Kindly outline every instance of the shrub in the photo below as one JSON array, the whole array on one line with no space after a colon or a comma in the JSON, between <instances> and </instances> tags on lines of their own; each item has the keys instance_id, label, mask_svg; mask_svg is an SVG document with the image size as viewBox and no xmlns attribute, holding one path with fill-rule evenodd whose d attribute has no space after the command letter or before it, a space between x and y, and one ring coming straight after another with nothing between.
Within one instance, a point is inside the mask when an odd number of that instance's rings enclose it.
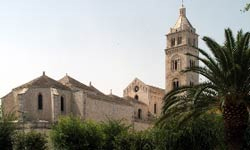
<instances>
[{"instance_id":1,"label":"shrub","mask_svg":"<svg viewBox=\"0 0 250 150\"><path fill-rule=\"evenodd\" d=\"M151 139L153 139L154 143L157 147L156 149L180 150L184 150L188 149L197 150L204 149L202 150L219 149L225 149L224 144L224 136L223 131L224 133L222 118L219 116L210 114L208 115L204 115L198 118L194 119L192 119L185 124L181 126L180 127L178 123L176 120L172 120L168 125L161 129L157 128L152 130L151 135Z\"/></svg>"},{"instance_id":2,"label":"shrub","mask_svg":"<svg viewBox=\"0 0 250 150\"><path fill-rule=\"evenodd\" d=\"M101 148L103 144L104 135L102 133L100 125L94 123L89 121L82 121L78 118L77 118L70 116L68 117L60 118L57 125L56 125L52 128L51 135L51 139L55 149L66 150L73 150L71 149L78 150L91 150L95 149L96 150Z\"/></svg>"},{"instance_id":3,"label":"shrub","mask_svg":"<svg viewBox=\"0 0 250 150\"><path fill-rule=\"evenodd\" d=\"M202 150L218 149L222 150L225 149L224 145L223 126L222 117L217 115L210 114L208 115L204 115L196 119L191 119L187 122L179 126L178 120L172 119L164 128L155 127L146 131L136 132L132 130L127 126L119 121L113 121L111 120L105 123L97 124L92 122L82 121L78 118L70 117L61 118L58 123L58 124L54 126L51 132L51 137L54 147L61 150L72 150L70 149L79 150L88 150L92 149L99 150L97 149L118 150L165 150L163 149L172 150L184 150L188 149L197 150L204 149Z\"/></svg>"},{"instance_id":4,"label":"shrub","mask_svg":"<svg viewBox=\"0 0 250 150\"><path fill-rule=\"evenodd\" d=\"M102 149L113 150L115 147L115 139L119 136L124 133L127 133L130 127L131 126L128 126L122 123L122 121L110 120L107 121L109 122L105 122L101 124L102 128L102 132L104 133L104 144Z\"/></svg>"},{"instance_id":5,"label":"shrub","mask_svg":"<svg viewBox=\"0 0 250 150\"><path fill-rule=\"evenodd\" d=\"M14 149L17 150L46 150L47 148L47 137L43 134L38 132L32 131L27 133L20 132L15 135L14 142Z\"/></svg>"},{"instance_id":6,"label":"shrub","mask_svg":"<svg viewBox=\"0 0 250 150\"><path fill-rule=\"evenodd\" d=\"M9 115L3 114L3 116L0 116L0 149L3 150L12 150L13 146L12 141L12 135L14 135L15 131L15 125L12 121L14 120L13 114L7 114Z\"/></svg>"},{"instance_id":7,"label":"shrub","mask_svg":"<svg viewBox=\"0 0 250 150\"><path fill-rule=\"evenodd\" d=\"M150 150L154 149L155 145L154 146L152 140L148 135L149 131L139 132L135 132L129 131L131 132L125 132L118 136L116 138L114 142L115 144L114 146L116 150Z\"/></svg>"}]
</instances>

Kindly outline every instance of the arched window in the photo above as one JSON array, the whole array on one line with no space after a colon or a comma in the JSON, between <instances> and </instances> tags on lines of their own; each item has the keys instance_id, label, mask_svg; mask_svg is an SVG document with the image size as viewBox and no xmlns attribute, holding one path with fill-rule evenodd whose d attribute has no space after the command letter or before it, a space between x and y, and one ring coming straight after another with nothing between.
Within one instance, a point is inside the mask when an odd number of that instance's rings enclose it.
<instances>
[{"instance_id":1,"label":"arched window","mask_svg":"<svg viewBox=\"0 0 250 150\"><path fill-rule=\"evenodd\" d=\"M172 57L171 60L171 70L173 71L177 71L181 70L181 60L179 56L177 55L176 55Z\"/></svg>"},{"instance_id":2,"label":"arched window","mask_svg":"<svg viewBox=\"0 0 250 150\"><path fill-rule=\"evenodd\" d=\"M190 60L189 63L190 68L195 66L195 61L194 60Z\"/></svg>"},{"instance_id":3,"label":"arched window","mask_svg":"<svg viewBox=\"0 0 250 150\"><path fill-rule=\"evenodd\" d=\"M142 110L140 109L138 109L138 119L141 119L142 117Z\"/></svg>"},{"instance_id":4,"label":"arched window","mask_svg":"<svg viewBox=\"0 0 250 150\"><path fill-rule=\"evenodd\" d=\"M171 41L171 47L175 46L175 38L172 38Z\"/></svg>"},{"instance_id":5,"label":"arched window","mask_svg":"<svg viewBox=\"0 0 250 150\"><path fill-rule=\"evenodd\" d=\"M157 112L157 104L154 104L154 114L158 113Z\"/></svg>"},{"instance_id":6,"label":"arched window","mask_svg":"<svg viewBox=\"0 0 250 150\"><path fill-rule=\"evenodd\" d=\"M178 37L177 43L178 45L182 43L182 37Z\"/></svg>"},{"instance_id":7,"label":"arched window","mask_svg":"<svg viewBox=\"0 0 250 150\"><path fill-rule=\"evenodd\" d=\"M137 94L136 96L135 94L134 99L139 100L139 96Z\"/></svg>"},{"instance_id":8,"label":"arched window","mask_svg":"<svg viewBox=\"0 0 250 150\"><path fill-rule=\"evenodd\" d=\"M173 89L177 89L179 87L179 83L178 79L174 79L172 83L173 85Z\"/></svg>"},{"instance_id":9,"label":"arched window","mask_svg":"<svg viewBox=\"0 0 250 150\"><path fill-rule=\"evenodd\" d=\"M43 108L43 98L42 94L39 94L38 97L38 110L42 110Z\"/></svg>"},{"instance_id":10,"label":"arched window","mask_svg":"<svg viewBox=\"0 0 250 150\"><path fill-rule=\"evenodd\" d=\"M61 110L63 113L64 109L64 98L65 97L61 96Z\"/></svg>"}]
</instances>

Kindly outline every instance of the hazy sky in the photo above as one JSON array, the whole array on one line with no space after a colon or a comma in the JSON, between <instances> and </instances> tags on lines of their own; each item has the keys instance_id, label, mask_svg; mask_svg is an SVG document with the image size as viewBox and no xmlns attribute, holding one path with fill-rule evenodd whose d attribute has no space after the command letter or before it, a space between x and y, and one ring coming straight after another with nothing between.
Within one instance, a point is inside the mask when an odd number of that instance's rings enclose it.
<instances>
[{"instance_id":1,"label":"hazy sky","mask_svg":"<svg viewBox=\"0 0 250 150\"><path fill-rule=\"evenodd\" d=\"M169 32L169 28L173 26L177 20L181 4L181 0L6 0L0 2L0 97L4 96L14 88L42 75L43 70L50 77L57 80L61 78L67 73L74 78L88 85L90 80L95 87L107 94L113 88L113 93L122 96L123 89L136 77L149 84L163 88L165 83L164 76L165 72L164 65L166 41L165 34ZM241 28L245 31L250 31L250 12L244 13L240 11L248 0L185 0L184 4L187 9L187 15L192 25L196 28L200 38L206 35L212 37L218 41L223 43L224 29L230 27L235 32ZM206 49L203 42L199 40L200 47Z\"/></svg>"}]
</instances>

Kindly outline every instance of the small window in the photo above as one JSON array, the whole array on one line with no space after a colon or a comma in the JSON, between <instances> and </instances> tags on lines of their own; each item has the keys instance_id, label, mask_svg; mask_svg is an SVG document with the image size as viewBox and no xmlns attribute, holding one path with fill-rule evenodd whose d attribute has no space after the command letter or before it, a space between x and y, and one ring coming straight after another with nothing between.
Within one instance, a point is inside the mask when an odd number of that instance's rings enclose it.
<instances>
[{"instance_id":1,"label":"small window","mask_svg":"<svg viewBox=\"0 0 250 150\"><path fill-rule=\"evenodd\" d=\"M178 37L177 42L178 45L182 43L182 37Z\"/></svg>"},{"instance_id":2,"label":"small window","mask_svg":"<svg viewBox=\"0 0 250 150\"><path fill-rule=\"evenodd\" d=\"M139 100L139 96L137 94L136 96L135 94L134 99Z\"/></svg>"},{"instance_id":3,"label":"small window","mask_svg":"<svg viewBox=\"0 0 250 150\"><path fill-rule=\"evenodd\" d=\"M42 110L43 108L43 97L40 93L38 96L38 110Z\"/></svg>"},{"instance_id":4,"label":"small window","mask_svg":"<svg viewBox=\"0 0 250 150\"><path fill-rule=\"evenodd\" d=\"M173 89L175 89L179 88L179 81L176 79L175 79L172 84L173 84Z\"/></svg>"},{"instance_id":5,"label":"small window","mask_svg":"<svg viewBox=\"0 0 250 150\"><path fill-rule=\"evenodd\" d=\"M138 109L138 119L141 119L142 117L142 110L140 109Z\"/></svg>"},{"instance_id":6,"label":"small window","mask_svg":"<svg viewBox=\"0 0 250 150\"><path fill-rule=\"evenodd\" d=\"M158 113L157 112L157 104L154 104L154 114Z\"/></svg>"},{"instance_id":7,"label":"small window","mask_svg":"<svg viewBox=\"0 0 250 150\"><path fill-rule=\"evenodd\" d=\"M195 42L196 44L196 42L195 38L194 40L193 38L193 46L196 46Z\"/></svg>"},{"instance_id":8,"label":"small window","mask_svg":"<svg viewBox=\"0 0 250 150\"><path fill-rule=\"evenodd\" d=\"M191 45L191 40L192 39L188 38L188 45L192 46Z\"/></svg>"},{"instance_id":9,"label":"small window","mask_svg":"<svg viewBox=\"0 0 250 150\"><path fill-rule=\"evenodd\" d=\"M171 41L171 47L175 46L175 38L172 38Z\"/></svg>"},{"instance_id":10,"label":"small window","mask_svg":"<svg viewBox=\"0 0 250 150\"><path fill-rule=\"evenodd\" d=\"M171 61L171 66L172 70L176 71L179 70L180 70L180 59L176 59Z\"/></svg>"},{"instance_id":11,"label":"small window","mask_svg":"<svg viewBox=\"0 0 250 150\"><path fill-rule=\"evenodd\" d=\"M139 87L137 86L134 87L134 92L138 92L139 91Z\"/></svg>"},{"instance_id":12,"label":"small window","mask_svg":"<svg viewBox=\"0 0 250 150\"><path fill-rule=\"evenodd\" d=\"M63 113L64 109L64 97L61 96L61 110Z\"/></svg>"},{"instance_id":13,"label":"small window","mask_svg":"<svg viewBox=\"0 0 250 150\"><path fill-rule=\"evenodd\" d=\"M190 86L193 86L194 84L191 80L190 82Z\"/></svg>"},{"instance_id":14,"label":"small window","mask_svg":"<svg viewBox=\"0 0 250 150\"><path fill-rule=\"evenodd\" d=\"M195 61L194 60L190 60L189 62L190 68L195 66Z\"/></svg>"}]
</instances>

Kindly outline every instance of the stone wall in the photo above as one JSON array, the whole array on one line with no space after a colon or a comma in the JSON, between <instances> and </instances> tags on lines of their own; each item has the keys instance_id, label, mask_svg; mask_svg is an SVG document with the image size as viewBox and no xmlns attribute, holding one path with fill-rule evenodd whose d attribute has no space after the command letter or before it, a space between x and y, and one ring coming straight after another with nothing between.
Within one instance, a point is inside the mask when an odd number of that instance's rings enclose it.
<instances>
[{"instance_id":1,"label":"stone wall","mask_svg":"<svg viewBox=\"0 0 250 150\"><path fill-rule=\"evenodd\" d=\"M86 118L84 119L90 120L101 121L105 121L110 119L115 120L123 120L128 123L131 123L133 114L134 113L133 109L134 108L130 105L121 104L106 100L99 98L94 97L96 96L88 96L86 100Z\"/></svg>"},{"instance_id":2,"label":"stone wall","mask_svg":"<svg viewBox=\"0 0 250 150\"><path fill-rule=\"evenodd\" d=\"M162 100L165 94L165 90L160 89L151 87L150 90L149 95L150 99L149 108L150 113L154 115L155 117L159 117L161 114L162 110L163 100ZM156 105L156 110L154 110L155 108L154 108L155 106Z\"/></svg>"},{"instance_id":3,"label":"stone wall","mask_svg":"<svg viewBox=\"0 0 250 150\"><path fill-rule=\"evenodd\" d=\"M134 111L133 117L134 119L141 120L148 120L148 114L149 110L147 105L143 103L141 103L134 101L133 103L132 101L133 109L133 113ZM141 111L140 119L139 117L139 108Z\"/></svg>"},{"instance_id":4,"label":"stone wall","mask_svg":"<svg viewBox=\"0 0 250 150\"><path fill-rule=\"evenodd\" d=\"M11 113L9 112L17 111L18 107L16 102L15 104L14 95L12 91L11 93L10 93L4 97L2 99L2 106L1 106L2 108L4 113Z\"/></svg>"},{"instance_id":5,"label":"stone wall","mask_svg":"<svg viewBox=\"0 0 250 150\"><path fill-rule=\"evenodd\" d=\"M136 94L138 96L138 100L148 105L149 103L149 97L148 93L149 91L149 87L138 79L135 79L124 91L124 92L123 96L125 97L129 96L127 97L135 98ZM138 87L138 91L135 90L136 85Z\"/></svg>"},{"instance_id":6,"label":"stone wall","mask_svg":"<svg viewBox=\"0 0 250 150\"><path fill-rule=\"evenodd\" d=\"M87 94L85 94L81 91L76 91L78 92L73 92L72 107L72 113L76 116L81 117L79 118L84 118L85 116L84 103L86 95Z\"/></svg>"},{"instance_id":7,"label":"stone wall","mask_svg":"<svg viewBox=\"0 0 250 150\"><path fill-rule=\"evenodd\" d=\"M31 88L33 89L28 89L25 93L19 94L18 93L16 99L14 98L19 104L18 105L18 109L16 109L20 112L23 112L26 120L45 120L51 122L56 121L59 116L62 115L70 114L71 112L71 92L69 91L55 89L47 88ZM41 110L38 109L38 95L41 94L43 99L43 105ZM63 96L64 98L64 110L65 111L61 112L61 107L60 102L61 104L60 97ZM10 103L14 102L11 100L6 100ZM22 117L21 115L20 113L20 117Z\"/></svg>"}]
</instances>

